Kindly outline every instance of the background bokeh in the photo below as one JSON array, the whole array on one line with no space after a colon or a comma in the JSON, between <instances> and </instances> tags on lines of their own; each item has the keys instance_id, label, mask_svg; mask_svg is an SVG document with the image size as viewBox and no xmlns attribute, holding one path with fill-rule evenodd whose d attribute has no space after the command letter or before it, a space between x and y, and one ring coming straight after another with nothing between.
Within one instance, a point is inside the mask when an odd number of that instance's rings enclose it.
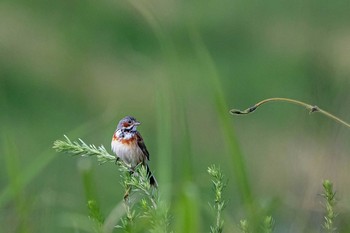
<instances>
[{"instance_id":1,"label":"background bokeh","mask_svg":"<svg viewBox=\"0 0 350 233\"><path fill-rule=\"evenodd\" d=\"M163 197L171 203L174 232L208 232L214 217L208 205L212 198L210 178L206 172L208 165L215 164L221 167L228 180L225 198L228 202L224 215L226 232L239 232L237 225L242 218L249 218L253 212L257 216L272 215L276 221L276 232L321 232L323 208L321 204L322 179L331 179L334 183L338 199L337 210L339 214L337 222L340 232L350 232L350 184L349 129L319 114L308 114L305 109L283 103L268 104L253 114L242 117L231 116L228 112L231 108L247 108L262 99L272 97L288 97L314 104L350 121L350 7L348 1L273 1L170 1L151 0L145 1L115 1L111 0L89 1L15 1L1 0L0 6L0 232L85 232L80 224L88 215L83 181L89 179L105 217L123 197L118 170L114 164L99 165L94 159L73 158L51 150L53 141L67 135L74 140L81 138L88 143L109 147L111 138L118 121L126 115L134 116L143 123L139 128L151 154L150 166L159 180Z\"/></svg>"}]
</instances>

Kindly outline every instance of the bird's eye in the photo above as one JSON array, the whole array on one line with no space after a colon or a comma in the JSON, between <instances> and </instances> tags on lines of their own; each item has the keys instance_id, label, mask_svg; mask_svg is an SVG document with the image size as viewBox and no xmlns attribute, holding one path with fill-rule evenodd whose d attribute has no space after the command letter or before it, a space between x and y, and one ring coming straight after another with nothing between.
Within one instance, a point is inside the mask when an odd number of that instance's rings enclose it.
<instances>
[{"instance_id":1,"label":"bird's eye","mask_svg":"<svg viewBox=\"0 0 350 233\"><path fill-rule=\"evenodd\" d=\"M131 124L132 122L133 121L129 120L128 123Z\"/></svg>"}]
</instances>

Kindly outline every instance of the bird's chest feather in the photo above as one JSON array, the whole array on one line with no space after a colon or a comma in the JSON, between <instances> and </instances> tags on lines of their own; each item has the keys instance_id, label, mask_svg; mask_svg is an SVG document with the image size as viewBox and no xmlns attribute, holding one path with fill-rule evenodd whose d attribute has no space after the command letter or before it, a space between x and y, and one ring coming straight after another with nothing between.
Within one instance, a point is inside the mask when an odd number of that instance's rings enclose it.
<instances>
[{"instance_id":1,"label":"bird's chest feather","mask_svg":"<svg viewBox=\"0 0 350 233\"><path fill-rule=\"evenodd\" d=\"M143 162L143 153L141 149L140 149L138 145L136 136L132 133L118 132L118 131L114 133L111 145L112 149L113 152L121 159L126 163L132 166L133 167L137 165L142 162Z\"/></svg>"}]
</instances>

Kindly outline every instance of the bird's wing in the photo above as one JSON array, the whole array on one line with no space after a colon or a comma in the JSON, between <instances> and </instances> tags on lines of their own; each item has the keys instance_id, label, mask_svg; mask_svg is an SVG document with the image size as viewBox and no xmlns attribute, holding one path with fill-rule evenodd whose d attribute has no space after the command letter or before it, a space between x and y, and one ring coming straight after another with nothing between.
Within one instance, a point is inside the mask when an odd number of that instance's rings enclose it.
<instances>
[{"instance_id":1,"label":"bird's wing","mask_svg":"<svg viewBox=\"0 0 350 233\"><path fill-rule=\"evenodd\" d=\"M149 161L149 153L144 142L144 141L139 132L136 133L137 138L137 142L139 147L142 151L143 153L147 158Z\"/></svg>"}]
</instances>

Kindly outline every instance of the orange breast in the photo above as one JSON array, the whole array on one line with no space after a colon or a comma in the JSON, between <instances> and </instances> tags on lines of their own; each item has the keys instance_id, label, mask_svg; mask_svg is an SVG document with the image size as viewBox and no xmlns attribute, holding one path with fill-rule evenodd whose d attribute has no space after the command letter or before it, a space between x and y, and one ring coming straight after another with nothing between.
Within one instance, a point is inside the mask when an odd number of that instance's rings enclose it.
<instances>
[{"instance_id":1,"label":"orange breast","mask_svg":"<svg viewBox=\"0 0 350 233\"><path fill-rule=\"evenodd\" d=\"M126 139L120 139L119 141L123 144L127 144L128 145L136 142L136 137L132 137L134 138Z\"/></svg>"},{"instance_id":2,"label":"orange breast","mask_svg":"<svg viewBox=\"0 0 350 233\"><path fill-rule=\"evenodd\" d=\"M132 143L135 143L137 139L137 137L135 136L128 139L119 138L116 134L117 133L113 134L113 136L112 140L114 141L118 141L122 143L122 144L126 144L128 145Z\"/></svg>"}]
</instances>

